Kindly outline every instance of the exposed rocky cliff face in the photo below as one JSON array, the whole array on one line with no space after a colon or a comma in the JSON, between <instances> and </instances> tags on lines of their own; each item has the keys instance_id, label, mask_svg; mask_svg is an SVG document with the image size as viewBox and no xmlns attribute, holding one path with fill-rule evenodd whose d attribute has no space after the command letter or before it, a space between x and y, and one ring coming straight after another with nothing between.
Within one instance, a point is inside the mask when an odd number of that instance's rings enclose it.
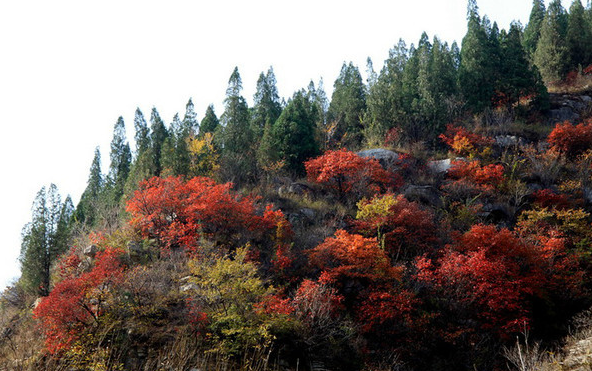
<instances>
[{"instance_id":1,"label":"exposed rocky cliff face","mask_svg":"<svg viewBox=\"0 0 592 371\"><path fill-rule=\"evenodd\" d=\"M550 96L550 111L549 113L551 122L561 122L565 121L576 122L589 115L592 104L592 94L590 95L555 94L551 93Z\"/></svg>"}]
</instances>

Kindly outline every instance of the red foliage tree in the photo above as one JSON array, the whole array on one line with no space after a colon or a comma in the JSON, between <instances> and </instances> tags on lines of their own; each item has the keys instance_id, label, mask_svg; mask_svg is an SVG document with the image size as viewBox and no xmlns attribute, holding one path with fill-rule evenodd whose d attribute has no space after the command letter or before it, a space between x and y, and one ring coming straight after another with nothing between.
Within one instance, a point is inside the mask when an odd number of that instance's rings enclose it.
<instances>
[{"instance_id":1,"label":"red foliage tree","mask_svg":"<svg viewBox=\"0 0 592 371\"><path fill-rule=\"evenodd\" d=\"M551 239L537 245L519 238L507 229L498 229L493 226L476 225L450 245L435 262L424 257L416 261L417 274L415 278L431 287L430 296L440 298L443 304L441 315L445 315L449 323L448 334L453 338L466 333L475 333L480 330L488 330L506 338L511 334L522 330L531 320L532 298L548 298L550 294L566 290L575 293L577 282L581 277L574 269L574 261L566 257L563 242ZM475 326L466 326L471 322Z\"/></svg>"},{"instance_id":2,"label":"red foliage tree","mask_svg":"<svg viewBox=\"0 0 592 371\"><path fill-rule=\"evenodd\" d=\"M436 262L421 257L416 263L418 281L427 283L444 304L440 311L448 317L449 326L446 330L452 338L461 334L482 330L490 330L503 336L521 329L529 320L529 314L526 302L526 296L534 292L531 268L525 246L507 229L497 230L494 226L477 225L463 235L452 245L447 248ZM474 323L468 327L467 323Z\"/></svg>"},{"instance_id":3,"label":"red foliage tree","mask_svg":"<svg viewBox=\"0 0 592 371\"><path fill-rule=\"evenodd\" d=\"M581 123L577 125L574 125L566 121L562 123L558 123L548 137L547 140L552 147L552 149L566 154L567 157L573 158L592 148L592 122Z\"/></svg>"},{"instance_id":4,"label":"red foliage tree","mask_svg":"<svg viewBox=\"0 0 592 371\"><path fill-rule=\"evenodd\" d=\"M387 188L400 185L401 179L394 174L388 171L384 170L376 159L368 158L363 158L352 152L345 149L334 151L328 151L323 155L317 158L305 162L308 179L312 182L324 185L335 191L342 198L349 194L366 195L371 195L387 189Z\"/></svg>"},{"instance_id":5,"label":"red foliage tree","mask_svg":"<svg viewBox=\"0 0 592 371\"><path fill-rule=\"evenodd\" d=\"M141 183L139 188L127 204L127 210L132 216L130 223L146 238L157 238L162 246L166 248L180 247L194 252L201 238L206 237L228 246L239 246L250 240L260 240L265 236L281 242L291 235L291 230L281 211L274 211L270 205L261 214L256 205L256 198L243 197L231 191L232 183L218 184L213 180L205 177L197 177L185 182L177 177L160 178L155 177Z\"/></svg>"},{"instance_id":6,"label":"red foliage tree","mask_svg":"<svg viewBox=\"0 0 592 371\"><path fill-rule=\"evenodd\" d=\"M65 278L57 284L47 297L42 300L33 312L34 318L38 321L45 336L45 342L47 349L50 353L57 353L70 347L73 342L79 338L84 330L92 323L99 320L105 293L112 285L118 283L123 275L123 268L119 258L123 251L116 249L108 248L97 253L94 267L88 272L76 276ZM74 259L66 259L64 264L68 264Z\"/></svg>"},{"instance_id":7,"label":"red foliage tree","mask_svg":"<svg viewBox=\"0 0 592 371\"><path fill-rule=\"evenodd\" d=\"M376 237L393 262L401 259L406 260L431 249L438 240L436 227L434 223L434 217L432 213L421 208L417 203L409 201L402 195L388 195L378 196L370 200L363 200L358 204L359 208L358 216L355 225L357 231L368 237Z\"/></svg>"},{"instance_id":8,"label":"red foliage tree","mask_svg":"<svg viewBox=\"0 0 592 371\"><path fill-rule=\"evenodd\" d=\"M350 234L343 230L338 230L333 237L329 237L321 244L310 251L310 262L323 271L322 281L329 282L342 286L349 281L361 281L365 284L370 282L374 284L388 282L400 279L402 269L393 267L387 254L379 246L376 238L366 238L357 234Z\"/></svg>"}]
</instances>

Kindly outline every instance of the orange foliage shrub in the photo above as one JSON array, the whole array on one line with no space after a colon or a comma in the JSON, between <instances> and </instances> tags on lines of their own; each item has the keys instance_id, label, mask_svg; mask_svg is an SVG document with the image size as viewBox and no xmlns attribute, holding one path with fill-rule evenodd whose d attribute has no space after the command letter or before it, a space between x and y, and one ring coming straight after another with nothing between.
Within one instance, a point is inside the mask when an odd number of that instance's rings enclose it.
<instances>
[{"instance_id":1,"label":"orange foliage shrub","mask_svg":"<svg viewBox=\"0 0 592 371\"><path fill-rule=\"evenodd\" d=\"M205 177L196 177L186 182L177 177L160 178L155 177L141 183L139 188L127 204L127 210L132 216L130 223L146 238L156 238L164 248L183 248L194 252L202 237L210 238L220 243L234 247L242 245L249 240L261 239L266 236L270 239L283 240L291 235L291 230L281 211L275 211L269 205L261 216L254 198L241 196L231 191L232 183L218 184L213 180Z\"/></svg>"},{"instance_id":2,"label":"orange foliage shrub","mask_svg":"<svg viewBox=\"0 0 592 371\"><path fill-rule=\"evenodd\" d=\"M323 243L311 250L310 255L310 262L323 270L321 278L323 282L339 283L343 284L349 280L361 280L365 282L380 282L389 281L395 278L400 278L401 270L392 266L389 259L384 250L379 247L376 238L365 238L361 235L351 234L343 230L338 230L333 237L327 238Z\"/></svg>"},{"instance_id":3,"label":"orange foliage shrub","mask_svg":"<svg viewBox=\"0 0 592 371\"><path fill-rule=\"evenodd\" d=\"M502 184L504 180L504 169L503 165L493 164L481 166L480 161L476 160L470 161L459 160L452 162L452 166L448 173L450 177L459 181L472 184L477 188L484 191L490 191Z\"/></svg>"},{"instance_id":4,"label":"orange foliage shrub","mask_svg":"<svg viewBox=\"0 0 592 371\"><path fill-rule=\"evenodd\" d=\"M363 158L352 152L345 149L334 151L328 151L323 155L317 158L305 162L305 166L308 178L312 182L324 185L333 190L342 198L349 194L366 195L371 195L385 190L389 187L398 186L401 182L400 178L388 171L384 170L376 159L367 158Z\"/></svg>"},{"instance_id":5,"label":"orange foliage shrub","mask_svg":"<svg viewBox=\"0 0 592 371\"><path fill-rule=\"evenodd\" d=\"M445 143L458 155L464 156L467 155L474 155L482 148L493 144L493 139L469 132L465 128L456 126L449 124L446 127L446 133L440 134L439 138Z\"/></svg>"},{"instance_id":6,"label":"orange foliage shrub","mask_svg":"<svg viewBox=\"0 0 592 371\"><path fill-rule=\"evenodd\" d=\"M587 150L592 149L592 123L590 122L574 125L566 121L563 123L558 123L548 137L547 141L552 145L552 149L564 153L570 158L574 158Z\"/></svg>"},{"instance_id":7,"label":"orange foliage shrub","mask_svg":"<svg viewBox=\"0 0 592 371\"><path fill-rule=\"evenodd\" d=\"M393 266L385 251L380 248L375 238L367 238L341 230L336 232L335 237L328 238L311 252L311 262L323 271L318 281L337 288L344 299L344 305L350 312L353 319L360 325L363 332L368 336L378 339L384 336L392 336L399 335L411 326L414 321L412 314L416 307L417 301L413 293L404 288L402 280L404 270L403 266Z\"/></svg>"}]
</instances>

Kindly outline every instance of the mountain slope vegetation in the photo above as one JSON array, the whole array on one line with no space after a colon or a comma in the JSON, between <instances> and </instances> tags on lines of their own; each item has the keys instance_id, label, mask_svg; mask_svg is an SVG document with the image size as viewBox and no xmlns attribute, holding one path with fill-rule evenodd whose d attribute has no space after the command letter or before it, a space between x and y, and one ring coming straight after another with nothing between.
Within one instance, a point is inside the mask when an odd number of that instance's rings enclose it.
<instances>
[{"instance_id":1,"label":"mountain slope vegetation","mask_svg":"<svg viewBox=\"0 0 592 371\"><path fill-rule=\"evenodd\" d=\"M468 1L468 29L460 47L423 34L416 46L399 41L378 73L369 59L366 83L355 64L344 63L329 100L321 83L308 85L286 100L279 98L273 68L260 74L252 108L245 101L238 67L230 75L223 112L218 118L211 104L200 121L190 98L184 115L177 114L168 125L153 107L148 122L139 108L134 115L135 149L131 149L121 117L114 126L107 173L101 170L101 153L97 148L85 190L76 207L52 185L36 195L31 222L22 230L21 277L0 296L0 370L344 370L442 370L563 369L543 352L559 348L571 325L572 318L592 306L592 99L578 82L586 80L592 61L592 9L575 0L568 12L555 0L546 9L543 1L535 0L528 26L513 23L508 30L501 30ZM552 93L565 87L580 100L567 121L557 119L557 100L571 97Z\"/></svg>"}]
</instances>

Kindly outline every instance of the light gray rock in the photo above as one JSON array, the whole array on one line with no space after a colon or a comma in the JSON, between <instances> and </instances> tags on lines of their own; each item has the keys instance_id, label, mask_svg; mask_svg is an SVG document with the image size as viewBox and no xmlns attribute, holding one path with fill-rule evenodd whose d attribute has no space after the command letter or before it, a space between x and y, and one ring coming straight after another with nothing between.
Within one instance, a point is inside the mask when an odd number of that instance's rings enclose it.
<instances>
[{"instance_id":1,"label":"light gray rock","mask_svg":"<svg viewBox=\"0 0 592 371\"><path fill-rule=\"evenodd\" d=\"M447 173L448 171L452 166L452 161L462 161L467 160L463 157L457 157L454 159L450 159L436 160L428 161L427 166L428 169L435 173Z\"/></svg>"},{"instance_id":2,"label":"light gray rock","mask_svg":"<svg viewBox=\"0 0 592 371\"><path fill-rule=\"evenodd\" d=\"M583 190L583 197L588 203L592 203L592 188L585 187Z\"/></svg>"},{"instance_id":3,"label":"light gray rock","mask_svg":"<svg viewBox=\"0 0 592 371\"><path fill-rule=\"evenodd\" d=\"M180 292L196 291L199 287L195 284L190 282L183 285L179 287Z\"/></svg>"},{"instance_id":4,"label":"light gray rock","mask_svg":"<svg viewBox=\"0 0 592 371\"><path fill-rule=\"evenodd\" d=\"M40 297L36 299L32 305L33 310L34 309L37 308L37 307L41 302L43 298L41 297Z\"/></svg>"},{"instance_id":5,"label":"light gray rock","mask_svg":"<svg viewBox=\"0 0 592 371\"><path fill-rule=\"evenodd\" d=\"M586 371L590 370L590 366L592 363L592 338L589 338L578 341L574 346L570 348L568 354L562 363L563 363L563 369L574 371Z\"/></svg>"},{"instance_id":6,"label":"light gray rock","mask_svg":"<svg viewBox=\"0 0 592 371\"><path fill-rule=\"evenodd\" d=\"M90 245L85 248L84 247L83 254L86 256L93 259L98 251L98 247L97 246L93 244L94 245Z\"/></svg>"},{"instance_id":7,"label":"light gray rock","mask_svg":"<svg viewBox=\"0 0 592 371\"><path fill-rule=\"evenodd\" d=\"M495 144L501 147L512 147L522 145L524 144L524 139L520 137L508 135L505 135L501 136L497 136L494 138L495 142Z\"/></svg>"},{"instance_id":8,"label":"light gray rock","mask_svg":"<svg viewBox=\"0 0 592 371\"><path fill-rule=\"evenodd\" d=\"M551 120L555 122L570 121L574 121L578 119L579 119L580 115L575 112L573 108L566 106L559 108L550 110L550 116Z\"/></svg>"},{"instance_id":9,"label":"light gray rock","mask_svg":"<svg viewBox=\"0 0 592 371\"><path fill-rule=\"evenodd\" d=\"M356 153L361 157L366 158L373 158L379 161L379 162L384 168L389 169L393 167L400 156L396 152L386 149L378 148L376 149L370 149L361 151Z\"/></svg>"},{"instance_id":10,"label":"light gray rock","mask_svg":"<svg viewBox=\"0 0 592 371\"><path fill-rule=\"evenodd\" d=\"M315 219L316 214L315 210L314 210L310 208L303 208L301 209L300 210L300 214L301 214L306 218L311 221Z\"/></svg>"}]
</instances>

